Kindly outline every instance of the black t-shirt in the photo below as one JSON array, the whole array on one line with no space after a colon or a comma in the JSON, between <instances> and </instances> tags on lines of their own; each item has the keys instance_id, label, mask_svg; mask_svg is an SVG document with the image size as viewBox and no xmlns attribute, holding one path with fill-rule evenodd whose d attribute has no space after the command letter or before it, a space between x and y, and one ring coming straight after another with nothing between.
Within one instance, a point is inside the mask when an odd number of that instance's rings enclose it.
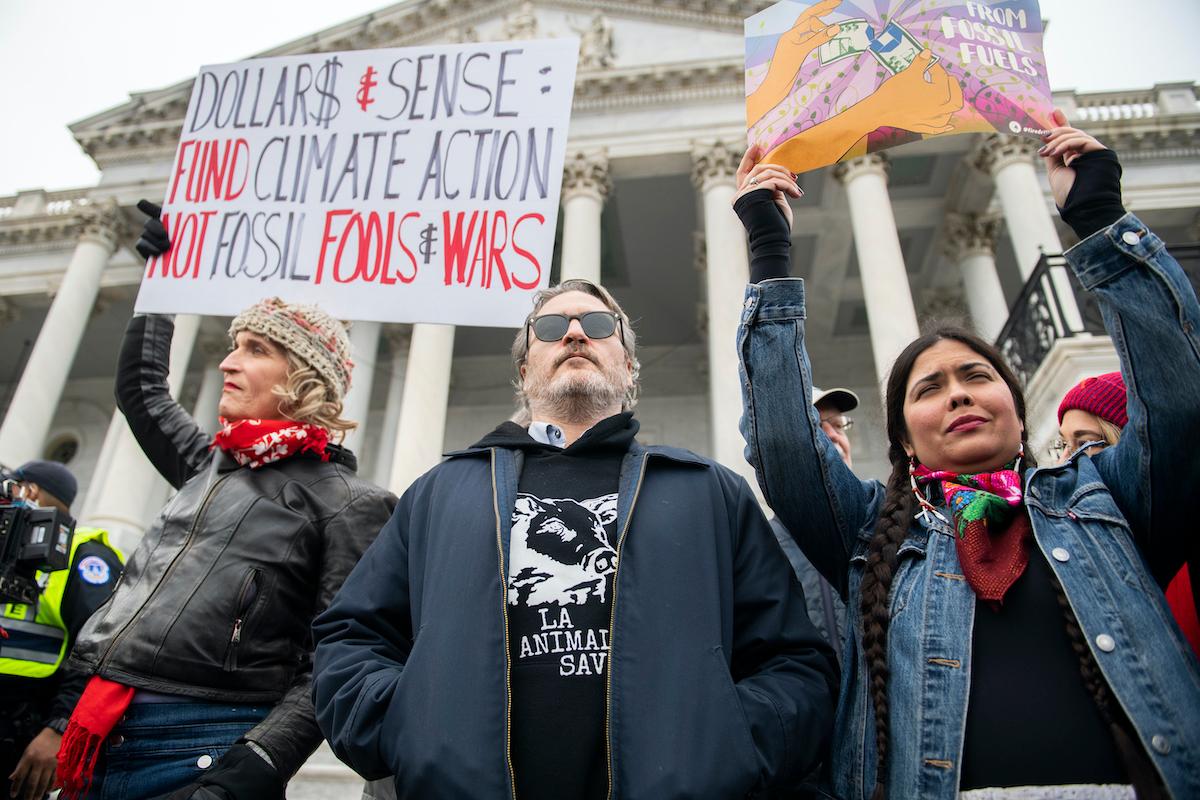
<instances>
[{"instance_id":1,"label":"black t-shirt","mask_svg":"<svg viewBox=\"0 0 1200 800\"><path fill-rule=\"evenodd\" d=\"M1032 541L1028 568L1007 592L999 612L986 603L977 604L973 637L972 669L960 789L1004 786L1129 783L1108 726L1084 683L1078 658L1067 635L1065 617L1055 595L1050 566Z\"/></svg>"},{"instance_id":2,"label":"black t-shirt","mask_svg":"<svg viewBox=\"0 0 1200 800\"><path fill-rule=\"evenodd\" d=\"M613 582L616 569L617 505L621 461L639 426L627 412L602 421L564 450L534 442L525 430L511 424L499 428L486 441L522 449L524 457L508 552L508 608L512 703L512 754L517 796L523 800L602 799L608 791L605 738L606 724L606 675Z\"/></svg>"}]
</instances>

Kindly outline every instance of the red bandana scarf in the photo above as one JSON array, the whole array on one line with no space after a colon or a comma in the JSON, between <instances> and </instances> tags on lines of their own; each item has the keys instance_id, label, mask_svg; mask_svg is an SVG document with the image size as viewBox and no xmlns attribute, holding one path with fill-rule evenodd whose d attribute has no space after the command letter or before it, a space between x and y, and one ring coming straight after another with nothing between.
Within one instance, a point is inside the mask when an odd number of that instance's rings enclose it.
<instances>
[{"instance_id":1,"label":"red bandana scarf","mask_svg":"<svg viewBox=\"0 0 1200 800\"><path fill-rule=\"evenodd\" d=\"M72 713L59 747L57 771L62 786L61 799L74 800L86 794L91 783L101 745L124 714L132 700L135 690L131 687L93 675L86 686Z\"/></svg>"},{"instance_id":2,"label":"red bandana scarf","mask_svg":"<svg viewBox=\"0 0 1200 800\"><path fill-rule=\"evenodd\" d=\"M1015 464L991 473L958 474L917 465L911 470L915 481L920 486L939 480L946 505L950 509L954 519L956 549L965 577L978 597L998 606L1007 591L1024 572L1029 560L1027 541L1031 533L1030 523L1021 506L1022 493L1020 476L1013 468ZM924 499L918 491L918 500Z\"/></svg>"},{"instance_id":3,"label":"red bandana scarf","mask_svg":"<svg viewBox=\"0 0 1200 800\"><path fill-rule=\"evenodd\" d=\"M288 420L267 420L245 419L231 422L222 417L219 421L222 427L215 436L212 447L219 448L228 453L238 464L255 469L305 451L317 453L323 461L329 461L327 430L316 425Z\"/></svg>"}]
</instances>

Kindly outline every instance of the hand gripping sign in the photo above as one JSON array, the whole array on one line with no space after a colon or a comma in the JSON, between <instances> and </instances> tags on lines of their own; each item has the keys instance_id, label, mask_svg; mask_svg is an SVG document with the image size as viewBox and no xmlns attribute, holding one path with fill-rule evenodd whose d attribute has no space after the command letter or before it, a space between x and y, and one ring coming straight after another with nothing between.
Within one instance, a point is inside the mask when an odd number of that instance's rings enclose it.
<instances>
[{"instance_id":1,"label":"hand gripping sign","mask_svg":"<svg viewBox=\"0 0 1200 800\"><path fill-rule=\"evenodd\" d=\"M784 0L745 20L748 141L761 147L767 160L799 173L933 135L973 132L998 132L1039 136L1050 126L1053 107L1042 51L1042 22L1036 0L881 0L871 3L834 0Z\"/></svg>"},{"instance_id":2,"label":"hand gripping sign","mask_svg":"<svg viewBox=\"0 0 1200 800\"><path fill-rule=\"evenodd\" d=\"M148 262L136 305L138 311L231 315L266 295L317 304L343 319L518 327L530 308L530 295L548 284L579 41L564 39L327 53L259 59L203 68L196 79L168 182L162 218L173 244L169 253Z\"/></svg>"}]
</instances>

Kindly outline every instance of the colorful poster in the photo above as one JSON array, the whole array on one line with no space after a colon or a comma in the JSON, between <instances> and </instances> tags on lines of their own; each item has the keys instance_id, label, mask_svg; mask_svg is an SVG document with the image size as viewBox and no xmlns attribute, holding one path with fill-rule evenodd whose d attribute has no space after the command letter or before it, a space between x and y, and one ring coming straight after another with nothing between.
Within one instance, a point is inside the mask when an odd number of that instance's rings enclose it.
<instances>
[{"instance_id":1,"label":"colorful poster","mask_svg":"<svg viewBox=\"0 0 1200 800\"><path fill-rule=\"evenodd\" d=\"M783 0L746 20L746 79L748 143L762 147L766 159L799 173L931 136L972 132L1001 132L1040 137L1049 126L1053 106L1042 50L1042 21L1036 0L821 0Z\"/></svg>"},{"instance_id":2,"label":"colorful poster","mask_svg":"<svg viewBox=\"0 0 1200 800\"><path fill-rule=\"evenodd\" d=\"M203 68L196 79L167 186L162 218L174 246L165 256L149 260L135 307L141 312L231 315L266 295L318 304L342 319L517 327L529 312L532 293L548 285L579 43L577 38L327 53L258 59Z\"/></svg>"}]
</instances>

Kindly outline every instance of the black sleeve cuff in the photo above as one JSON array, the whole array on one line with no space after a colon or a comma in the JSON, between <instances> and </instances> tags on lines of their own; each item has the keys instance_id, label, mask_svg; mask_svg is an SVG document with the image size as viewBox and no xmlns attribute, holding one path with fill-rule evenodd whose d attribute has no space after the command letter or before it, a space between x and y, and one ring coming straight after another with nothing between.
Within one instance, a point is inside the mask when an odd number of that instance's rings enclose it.
<instances>
[{"instance_id":1,"label":"black sleeve cuff","mask_svg":"<svg viewBox=\"0 0 1200 800\"><path fill-rule=\"evenodd\" d=\"M1120 181L1122 170L1118 158L1112 150L1106 149L1083 154L1071 162L1071 168L1075 170L1075 181L1063 205L1059 210L1060 216L1074 231L1081 240L1119 220L1126 212L1121 200Z\"/></svg>"},{"instance_id":2,"label":"black sleeve cuff","mask_svg":"<svg viewBox=\"0 0 1200 800\"><path fill-rule=\"evenodd\" d=\"M790 228L783 212L774 201L771 190L764 188L743 195L735 201L734 208L748 234L750 253L750 282L756 283L775 278L789 277L791 264L791 243Z\"/></svg>"}]
</instances>

